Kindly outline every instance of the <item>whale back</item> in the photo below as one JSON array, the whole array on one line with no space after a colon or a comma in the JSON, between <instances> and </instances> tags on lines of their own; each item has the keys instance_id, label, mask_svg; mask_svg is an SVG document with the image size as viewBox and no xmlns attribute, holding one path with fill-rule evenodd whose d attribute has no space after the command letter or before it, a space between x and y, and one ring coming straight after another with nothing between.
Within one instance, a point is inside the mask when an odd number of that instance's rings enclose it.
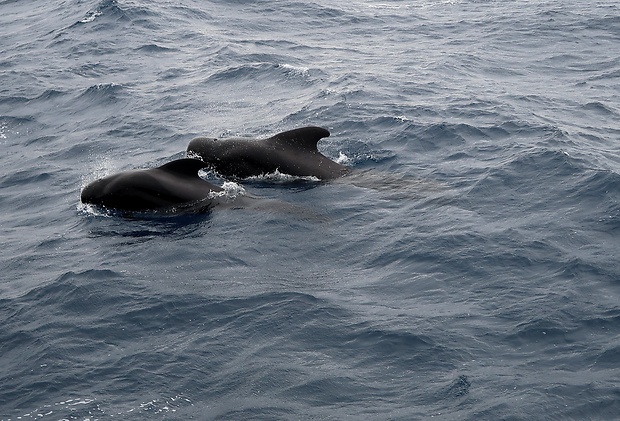
<instances>
[{"instance_id":1,"label":"whale back","mask_svg":"<svg viewBox=\"0 0 620 421\"><path fill-rule=\"evenodd\" d=\"M279 133L269 138L261 140L242 138L220 139L202 137L193 139L189 144L187 149L188 153L197 155L208 164L210 168L224 176L243 178L268 174L278 171L285 174L303 177L310 176L322 179L331 179L339 177L347 173L348 168L329 159L318 151L318 142L323 138L330 136L329 130L319 127L309 126Z\"/></svg>"},{"instance_id":2,"label":"whale back","mask_svg":"<svg viewBox=\"0 0 620 421\"><path fill-rule=\"evenodd\" d=\"M206 166L204 162L194 159L180 159L152 169L127 171L111 175L93 182L86 186L81 193L81 202L126 211L138 211L162 209L206 199L212 191L222 191L220 187L211 184L198 176L198 171Z\"/></svg>"},{"instance_id":3,"label":"whale back","mask_svg":"<svg viewBox=\"0 0 620 421\"><path fill-rule=\"evenodd\" d=\"M197 159L189 158L183 158L165 164L157 168L158 170L182 176L196 178L203 180L198 176L198 171L208 166L205 162Z\"/></svg>"}]
</instances>

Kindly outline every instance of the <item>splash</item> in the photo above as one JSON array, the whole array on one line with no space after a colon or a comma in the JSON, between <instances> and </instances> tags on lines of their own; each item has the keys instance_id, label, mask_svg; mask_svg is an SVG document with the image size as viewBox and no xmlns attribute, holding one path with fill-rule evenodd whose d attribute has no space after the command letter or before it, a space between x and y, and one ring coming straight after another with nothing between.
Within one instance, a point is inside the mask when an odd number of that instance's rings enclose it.
<instances>
[{"instance_id":1,"label":"splash","mask_svg":"<svg viewBox=\"0 0 620 421\"><path fill-rule=\"evenodd\" d=\"M95 163L95 164L90 173L86 175L82 175L81 183L80 187L80 191L89 184L94 181L105 177L117 171L119 166L113 161L109 158L104 156L105 157L96 157L90 161Z\"/></svg>"},{"instance_id":2,"label":"splash","mask_svg":"<svg viewBox=\"0 0 620 421\"><path fill-rule=\"evenodd\" d=\"M223 190L221 191L213 191L209 193L208 199L220 198L224 198L232 200L240 196L244 196L246 193L245 189L240 184L230 181L225 181L222 186Z\"/></svg>"},{"instance_id":3,"label":"splash","mask_svg":"<svg viewBox=\"0 0 620 421\"><path fill-rule=\"evenodd\" d=\"M303 180L304 181L321 181L320 179L314 176L296 176L283 173L276 169L276 171L256 176L252 176L247 178L247 180L255 181L282 182L284 183Z\"/></svg>"},{"instance_id":4,"label":"splash","mask_svg":"<svg viewBox=\"0 0 620 421\"><path fill-rule=\"evenodd\" d=\"M334 161L337 162L339 164L346 165L350 165L352 161L353 160L344 153L340 151L339 154L338 158Z\"/></svg>"},{"instance_id":5,"label":"splash","mask_svg":"<svg viewBox=\"0 0 620 421\"><path fill-rule=\"evenodd\" d=\"M76 209L79 213L88 214L86 215L108 217L112 216L110 212L106 212L106 210L89 204L82 203L79 197L82 190L89 184L94 181L105 177L118 171L118 164L106 156L103 157L96 157L90 160L95 163L94 167L90 167L92 171L88 174L82 174L78 195L78 199Z\"/></svg>"},{"instance_id":6,"label":"splash","mask_svg":"<svg viewBox=\"0 0 620 421\"><path fill-rule=\"evenodd\" d=\"M113 216L112 212L106 210L105 208L83 203L81 200L78 200L76 207L77 212L83 214L90 216L101 217L106 217L108 218Z\"/></svg>"}]
</instances>

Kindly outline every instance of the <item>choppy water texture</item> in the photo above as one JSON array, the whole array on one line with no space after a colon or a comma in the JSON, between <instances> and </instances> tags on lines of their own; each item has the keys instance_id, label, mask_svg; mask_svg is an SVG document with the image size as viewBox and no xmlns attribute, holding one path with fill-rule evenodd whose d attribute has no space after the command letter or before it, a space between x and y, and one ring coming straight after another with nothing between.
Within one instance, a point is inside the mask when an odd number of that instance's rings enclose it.
<instances>
[{"instance_id":1,"label":"choppy water texture","mask_svg":"<svg viewBox=\"0 0 620 421\"><path fill-rule=\"evenodd\" d=\"M156 2L136 0L0 1L0 101L2 276L0 287L0 420L218 419L433 419L446 420L615 419L620 413L620 8L616 1L313 1L200 1ZM79 192L87 182L116 171L156 166L181 156L194 136L264 136L306 125L326 126L333 135L319 144L322 152L351 166L356 174L338 181L290 180L282 176L249 180L236 187L254 205L217 209L207 214L129 218L98 213L79 205ZM225 181L210 173L203 176L219 184Z\"/></svg>"}]
</instances>

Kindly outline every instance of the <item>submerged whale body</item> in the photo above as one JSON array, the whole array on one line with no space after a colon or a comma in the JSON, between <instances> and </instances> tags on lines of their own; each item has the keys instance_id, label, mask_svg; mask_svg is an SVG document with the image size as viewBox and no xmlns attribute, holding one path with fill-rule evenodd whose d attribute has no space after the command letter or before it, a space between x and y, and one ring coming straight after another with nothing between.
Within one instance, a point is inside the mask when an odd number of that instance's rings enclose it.
<instances>
[{"instance_id":1,"label":"submerged whale body","mask_svg":"<svg viewBox=\"0 0 620 421\"><path fill-rule=\"evenodd\" d=\"M313 176L323 180L327 180L341 177L349 172L349 168L331 160L319 152L317 148L318 141L330 135L328 130L318 127L305 127L280 133L269 138L260 140L241 138L219 139L201 137L193 139L188 145L187 152L192 155L198 156L213 170L222 175L243 178L278 172L295 176Z\"/></svg>"},{"instance_id":2,"label":"submerged whale body","mask_svg":"<svg viewBox=\"0 0 620 421\"><path fill-rule=\"evenodd\" d=\"M223 189L204 180L198 176L198 171L206 166L205 162L195 159L179 159L153 169L128 171L115 174L95 181L86 186L81 193L81 201L86 204L91 204L124 211L145 211L162 210L189 204L211 198L213 192L221 192ZM212 204L207 202L202 204L208 208Z\"/></svg>"}]
</instances>

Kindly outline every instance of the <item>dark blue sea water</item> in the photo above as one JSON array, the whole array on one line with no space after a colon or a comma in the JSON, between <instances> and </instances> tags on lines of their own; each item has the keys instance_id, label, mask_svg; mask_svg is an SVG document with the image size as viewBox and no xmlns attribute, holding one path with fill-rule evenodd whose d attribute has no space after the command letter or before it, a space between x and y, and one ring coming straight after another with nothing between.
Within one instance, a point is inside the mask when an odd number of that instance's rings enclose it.
<instances>
[{"instance_id":1,"label":"dark blue sea water","mask_svg":"<svg viewBox=\"0 0 620 421\"><path fill-rule=\"evenodd\" d=\"M226 419L305 420L612 420L620 415L620 7L616 1L429 1L289 1L0 0L0 234L0 420L222 420ZM319 142L321 152L354 168L355 175L331 183L273 177L242 181L232 186L255 205L216 209L206 214L126 217L102 214L79 204L79 192L90 180L122 170L152 167L184 156L187 143L195 136L267 136L304 125L326 126L332 136ZM226 181L209 172L203 176L220 185Z\"/></svg>"}]
</instances>

